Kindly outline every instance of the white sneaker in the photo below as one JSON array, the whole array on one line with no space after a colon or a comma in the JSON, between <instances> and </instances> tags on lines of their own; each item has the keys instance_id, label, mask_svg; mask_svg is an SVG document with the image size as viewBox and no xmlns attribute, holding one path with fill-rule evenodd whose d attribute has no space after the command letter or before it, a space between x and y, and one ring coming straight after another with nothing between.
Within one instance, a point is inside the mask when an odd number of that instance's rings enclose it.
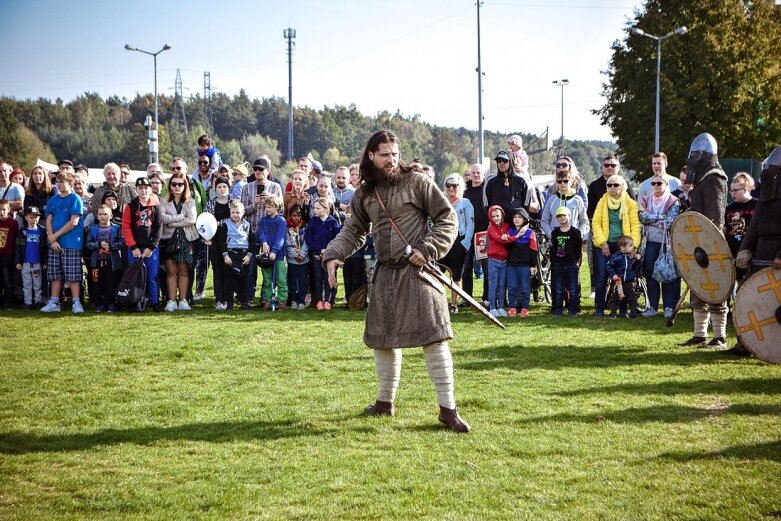
<instances>
[{"instance_id":1,"label":"white sneaker","mask_svg":"<svg viewBox=\"0 0 781 521\"><path fill-rule=\"evenodd\" d=\"M181 300L178 306L178 310L183 311L191 311L191 308L187 301L188 300Z\"/></svg>"},{"instance_id":2,"label":"white sneaker","mask_svg":"<svg viewBox=\"0 0 781 521\"><path fill-rule=\"evenodd\" d=\"M227 306L227 305L221 302L217 302L215 306L215 310L220 311L225 310Z\"/></svg>"},{"instance_id":3,"label":"white sneaker","mask_svg":"<svg viewBox=\"0 0 781 521\"><path fill-rule=\"evenodd\" d=\"M80 301L74 301L72 307L72 312L75 314L79 314L84 313L84 310L82 305Z\"/></svg>"},{"instance_id":4,"label":"white sneaker","mask_svg":"<svg viewBox=\"0 0 781 521\"><path fill-rule=\"evenodd\" d=\"M52 300L50 300L44 307L39 310L42 312L47 313L56 312L60 312L61 308L59 302L56 302Z\"/></svg>"},{"instance_id":5,"label":"white sneaker","mask_svg":"<svg viewBox=\"0 0 781 521\"><path fill-rule=\"evenodd\" d=\"M177 309L177 305L175 301L169 300L166 306L165 307L165 311L168 312L173 312Z\"/></svg>"},{"instance_id":6,"label":"white sneaker","mask_svg":"<svg viewBox=\"0 0 781 521\"><path fill-rule=\"evenodd\" d=\"M502 308L501 308L497 310L498 314L498 316L503 317L507 317L507 312Z\"/></svg>"},{"instance_id":7,"label":"white sneaker","mask_svg":"<svg viewBox=\"0 0 781 521\"><path fill-rule=\"evenodd\" d=\"M193 295L193 300L195 301L199 301L204 299L205 297L204 292L198 292Z\"/></svg>"},{"instance_id":8,"label":"white sneaker","mask_svg":"<svg viewBox=\"0 0 781 521\"><path fill-rule=\"evenodd\" d=\"M671 318L673 314L673 309L671 308L665 308L664 311L664 318L667 319Z\"/></svg>"},{"instance_id":9,"label":"white sneaker","mask_svg":"<svg viewBox=\"0 0 781 521\"><path fill-rule=\"evenodd\" d=\"M641 313L641 316L645 318L655 317L658 313L656 309L651 308L647 309Z\"/></svg>"},{"instance_id":10,"label":"white sneaker","mask_svg":"<svg viewBox=\"0 0 781 521\"><path fill-rule=\"evenodd\" d=\"M493 316L498 318L502 315L499 314L499 310L495 309L493 309L488 312Z\"/></svg>"}]
</instances>

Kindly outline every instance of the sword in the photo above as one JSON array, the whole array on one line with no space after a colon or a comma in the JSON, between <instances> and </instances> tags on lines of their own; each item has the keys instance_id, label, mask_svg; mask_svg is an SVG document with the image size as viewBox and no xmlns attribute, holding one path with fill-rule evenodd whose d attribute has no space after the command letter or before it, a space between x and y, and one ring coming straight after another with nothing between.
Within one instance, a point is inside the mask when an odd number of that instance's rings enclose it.
<instances>
[{"instance_id":1,"label":"sword","mask_svg":"<svg viewBox=\"0 0 781 521\"><path fill-rule=\"evenodd\" d=\"M461 297L468 303L501 329L505 329L505 325L495 317L479 303L475 300L450 278L443 273L436 264L431 261L421 266L417 273L418 277L430 284L444 293L436 282L438 282L446 286ZM411 245L407 245L404 252L409 256L412 251Z\"/></svg>"}]
</instances>

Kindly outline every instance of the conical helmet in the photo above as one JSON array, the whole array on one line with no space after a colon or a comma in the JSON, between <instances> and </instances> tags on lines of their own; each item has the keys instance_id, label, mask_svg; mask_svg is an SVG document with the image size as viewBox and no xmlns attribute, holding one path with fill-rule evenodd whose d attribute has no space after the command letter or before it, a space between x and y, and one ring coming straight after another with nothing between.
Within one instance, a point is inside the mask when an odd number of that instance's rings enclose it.
<instances>
[{"instance_id":1,"label":"conical helmet","mask_svg":"<svg viewBox=\"0 0 781 521\"><path fill-rule=\"evenodd\" d=\"M694 152L702 152L709 153L714 155L718 155L718 146L714 137L708 133L704 133L697 136L693 141L690 147L689 156Z\"/></svg>"},{"instance_id":2,"label":"conical helmet","mask_svg":"<svg viewBox=\"0 0 781 521\"><path fill-rule=\"evenodd\" d=\"M781 167L781 147L776 147L770 154L763 162L762 168L765 169L771 166Z\"/></svg>"}]
</instances>

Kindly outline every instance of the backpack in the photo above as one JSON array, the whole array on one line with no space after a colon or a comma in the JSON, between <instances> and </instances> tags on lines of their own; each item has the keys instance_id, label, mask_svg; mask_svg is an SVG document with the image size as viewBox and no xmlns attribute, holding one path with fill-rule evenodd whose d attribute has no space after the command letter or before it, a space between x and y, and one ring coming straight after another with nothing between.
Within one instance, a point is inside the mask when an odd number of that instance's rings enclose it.
<instances>
[{"instance_id":1,"label":"backpack","mask_svg":"<svg viewBox=\"0 0 781 521\"><path fill-rule=\"evenodd\" d=\"M124 272L117 287L116 300L118 305L124 307L130 311L144 311L147 302L146 291L146 267L143 261L140 259L129 266Z\"/></svg>"}]
</instances>

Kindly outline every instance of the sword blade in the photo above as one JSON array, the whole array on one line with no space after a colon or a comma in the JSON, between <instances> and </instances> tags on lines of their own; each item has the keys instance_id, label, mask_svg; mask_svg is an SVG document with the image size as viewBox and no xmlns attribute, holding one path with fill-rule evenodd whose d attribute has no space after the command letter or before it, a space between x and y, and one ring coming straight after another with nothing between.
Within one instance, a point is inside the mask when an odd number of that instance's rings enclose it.
<instances>
[{"instance_id":1,"label":"sword blade","mask_svg":"<svg viewBox=\"0 0 781 521\"><path fill-rule=\"evenodd\" d=\"M454 283L451 279L441 272L435 265L430 264L426 264L421 267L421 272L432 277L449 288L461 297L468 303L501 329L505 329L505 325L503 324L479 303L475 300L458 285Z\"/></svg>"}]
</instances>

